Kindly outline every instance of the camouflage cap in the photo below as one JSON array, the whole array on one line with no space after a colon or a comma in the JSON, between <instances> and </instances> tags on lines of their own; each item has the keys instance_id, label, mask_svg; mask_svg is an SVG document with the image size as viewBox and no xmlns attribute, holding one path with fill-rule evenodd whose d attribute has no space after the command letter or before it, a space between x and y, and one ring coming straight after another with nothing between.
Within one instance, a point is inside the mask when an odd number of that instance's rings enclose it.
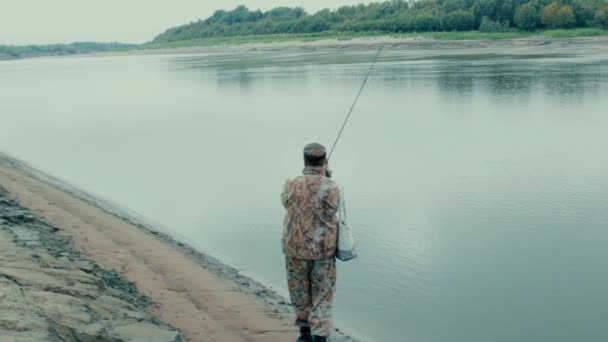
<instances>
[{"instance_id":1,"label":"camouflage cap","mask_svg":"<svg viewBox=\"0 0 608 342\"><path fill-rule=\"evenodd\" d=\"M327 152L324 146L320 144L316 143L312 143L307 145L306 145L304 149L304 155L306 158L315 159L320 159L326 157L327 153Z\"/></svg>"}]
</instances>

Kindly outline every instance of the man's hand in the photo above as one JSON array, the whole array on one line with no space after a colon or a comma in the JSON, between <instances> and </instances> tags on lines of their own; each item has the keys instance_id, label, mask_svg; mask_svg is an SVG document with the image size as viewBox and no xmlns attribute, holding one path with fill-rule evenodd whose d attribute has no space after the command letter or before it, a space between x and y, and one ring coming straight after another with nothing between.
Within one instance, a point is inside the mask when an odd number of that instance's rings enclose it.
<instances>
[{"instance_id":1,"label":"man's hand","mask_svg":"<svg viewBox=\"0 0 608 342\"><path fill-rule=\"evenodd\" d=\"M333 173L329 166L329 164L327 160L324 166L325 174L326 177L331 178Z\"/></svg>"}]
</instances>

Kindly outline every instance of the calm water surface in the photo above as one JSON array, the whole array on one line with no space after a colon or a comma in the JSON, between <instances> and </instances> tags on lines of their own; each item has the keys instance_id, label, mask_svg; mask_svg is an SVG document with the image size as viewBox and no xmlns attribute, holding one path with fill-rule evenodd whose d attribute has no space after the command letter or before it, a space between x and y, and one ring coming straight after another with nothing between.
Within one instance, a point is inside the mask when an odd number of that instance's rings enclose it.
<instances>
[{"instance_id":1,"label":"calm water surface","mask_svg":"<svg viewBox=\"0 0 608 342\"><path fill-rule=\"evenodd\" d=\"M608 341L608 157L608 56L480 57L444 57L416 59L388 51L377 67L332 162L336 180L345 187L351 224L358 238L361 257L352 263L340 263L335 315L339 325L369 341L462 342ZM278 195L285 179L301 172L301 148L311 140L331 144L375 52L363 53L266 54L53 58L0 63L0 148L44 170L150 217L192 244L231 263L285 293L285 278L279 240L283 214Z\"/></svg>"}]
</instances>

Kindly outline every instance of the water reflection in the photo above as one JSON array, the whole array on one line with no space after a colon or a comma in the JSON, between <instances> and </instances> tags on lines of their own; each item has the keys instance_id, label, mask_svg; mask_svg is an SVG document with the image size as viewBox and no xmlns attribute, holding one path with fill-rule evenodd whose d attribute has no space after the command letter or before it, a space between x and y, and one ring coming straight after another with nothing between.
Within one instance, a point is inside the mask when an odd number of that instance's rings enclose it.
<instances>
[{"instance_id":1,"label":"water reflection","mask_svg":"<svg viewBox=\"0 0 608 342\"><path fill-rule=\"evenodd\" d=\"M526 56L520 57L505 57L470 61L470 56L445 56L441 58L398 60L398 54L393 52L389 57L382 58L377 66L372 78L395 88L407 89L414 83L418 86L431 86L436 88L442 97L466 100L474 94L487 93L493 96L495 100L508 102L510 98L516 97L518 101L524 101L540 88L544 88L547 95L569 102L584 101L584 97L595 96L605 93L608 65L608 59L592 59L581 62L582 57L566 58L559 56L549 59L545 56L537 56L533 60ZM247 91L252 87L262 87L264 81L280 82L287 87L305 82L310 78L332 81L337 80L345 84L350 84L363 78L373 56L368 53L349 54L337 53L330 54L317 52L313 53L275 56L271 54L259 52L248 55L231 56L221 55L207 55L195 57L178 57L167 60L172 71L197 74L204 78L216 79L220 86L232 87L236 83L243 91ZM315 65L314 71L310 72L309 65Z\"/></svg>"}]
</instances>

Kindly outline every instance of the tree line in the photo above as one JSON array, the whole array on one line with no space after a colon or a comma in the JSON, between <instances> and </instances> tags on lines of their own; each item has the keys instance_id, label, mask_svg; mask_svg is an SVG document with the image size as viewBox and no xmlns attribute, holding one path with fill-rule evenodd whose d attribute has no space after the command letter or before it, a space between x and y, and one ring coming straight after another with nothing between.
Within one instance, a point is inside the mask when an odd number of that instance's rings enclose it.
<instances>
[{"instance_id":1,"label":"tree line","mask_svg":"<svg viewBox=\"0 0 608 342\"><path fill-rule=\"evenodd\" d=\"M217 10L211 17L184 25L172 28L157 36L152 42L161 43L215 37L254 35L311 33L334 32L384 32L389 33L478 30L484 32L500 32L514 29L529 30L549 28L599 27L608 29L608 0L417 0L393 0L384 2L341 7L335 10L324 9L311 15L301 8L278 7L267 11L251 10L244 6L240 6L231 11Z\"/></svg>"},{"instance_id":2,"label":"tree line","mask_svg":"<svg viewBox=\"0 0 608 342\"><path fill-rule=\"evenodd\" d=\"M128 49L136 47L138 45L118 43L103 43L81 42L69 44L35 45L22 46L4 45L0 45L0 58L17 58L41 56L50 56L67 55L91 53L95 52L114 51L124 49Z\"/></svg>"}]
</instances>

